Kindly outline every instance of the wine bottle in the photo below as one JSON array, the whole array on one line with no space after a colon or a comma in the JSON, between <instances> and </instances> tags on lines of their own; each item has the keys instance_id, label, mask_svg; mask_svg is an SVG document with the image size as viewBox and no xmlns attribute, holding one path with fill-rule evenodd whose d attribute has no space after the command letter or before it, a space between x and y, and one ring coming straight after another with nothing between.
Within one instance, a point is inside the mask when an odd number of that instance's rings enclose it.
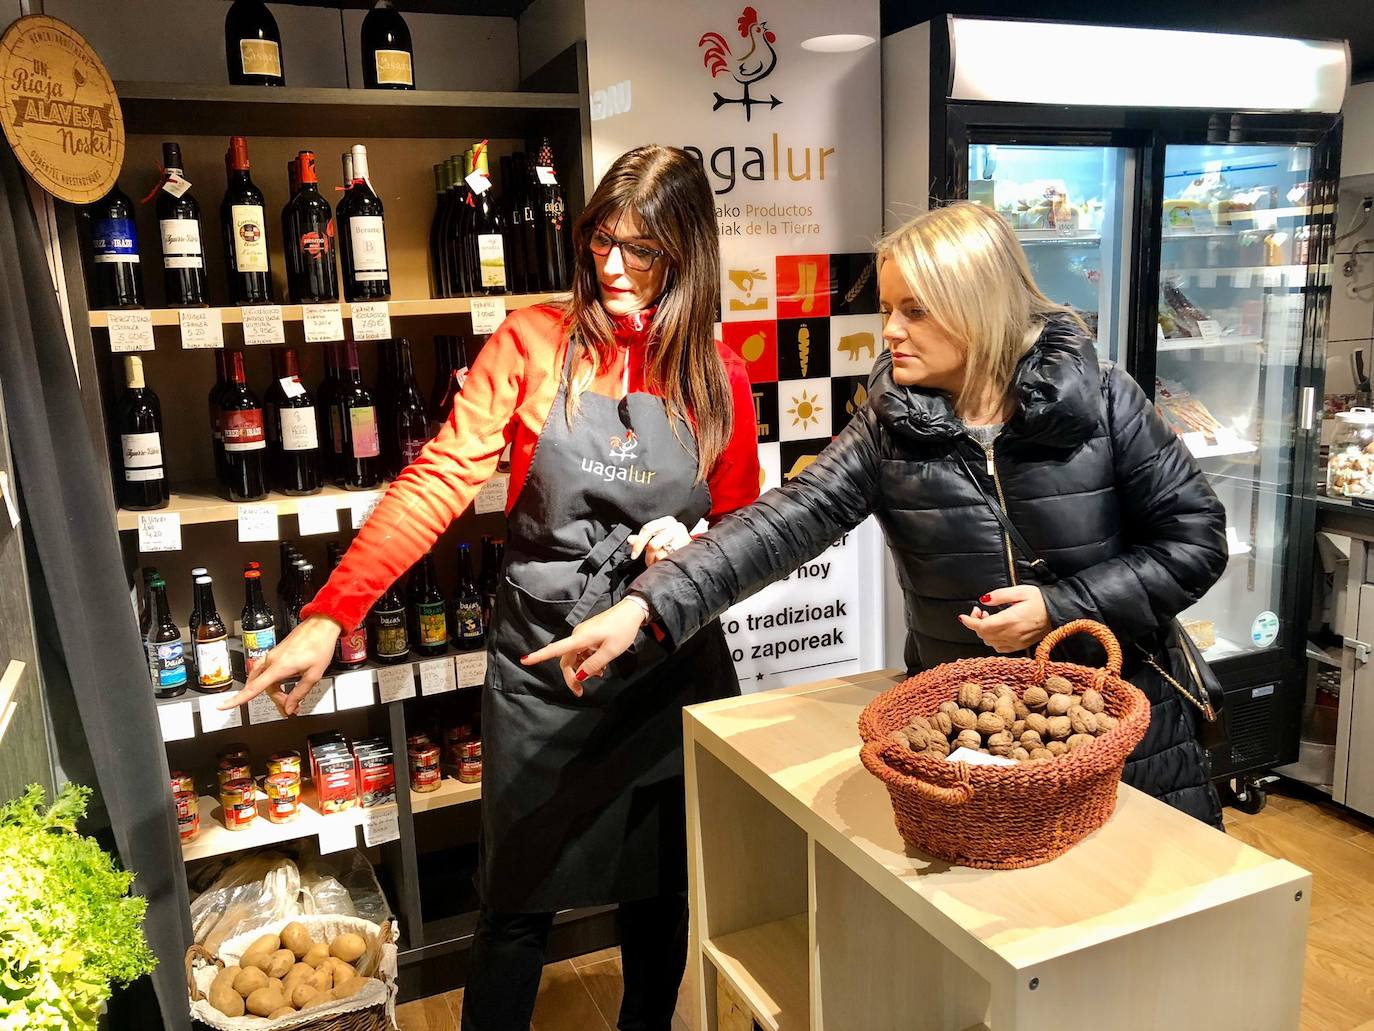
<instances>
[{"instance_id":1,"label":"wine bottle","mask_svg":"<svg viewBox=\"0 0 1374 1031\"><path fill-rule=\"evenodd\" d=\"M410 651L407 621L406 604L397 581L392 583L373 606L368 616L369 645L373 658L380 663L395 664L406 660Z\"/></svg>"},{"instance_id":2,"label":"wine bottle","mask_svg":"<svg viewBox=\"0 0 1374 1031\"><path fill-rule=\"evenodd\" d=\"M519 249L523 258L523 276L518 278L514 288L517 292L530 293L540 292L539 265L536 218L531 183L530 161L527 154L520 152L513 155L513 181L518 192L520 211Z\"/></svg>"},{"instance_id":3,"label":"wine bottle","mask_svg":"<svg viewBox=\"0 0 1374 1031\"><path fill-rule=\"evenodd\" d=\"M337 671L357 669L366 663L368 656L368 635L365 621L354 628L341 632L336 641L331 668ZM338 544L330 543L329 548L331 570L337 567L343 556Z\"/></svg>"},{"instance_id":4,"label":"wine bottle","mask_svg":"<svg viewBox=\"0 0 1374 1031\"><path fill-rule=\"evenodd\" d=\"M474 651L485 647L486 639L483 615L483 601L475 578L470 546L465 542L459 544L458 580L451 604L449 618L449 629L453 646L460 651Z\"/></svg>"},{"instance_id":5,"label":"wine bottle","mask_svg":"<svg viewBox=\"0 0 1374 1031\"><path fill-rule=\"evenodd\" d=\"M143 590L140 600L139 616L141 637L146 639L151 628L154 610L154 599L151 587L152 580L159 576L158 570L154 567L146 567L142 568Z\"/></svg>"},{"instance_id":6,"label":"wine bottle","mask_svg":"<svg viewBox=\"0 0 1374 1031\"><path fill-rule=\"evenodd\" d=\"M452 159L451 178L455 184L447 230L450 273L452 277L455 297L474 294L477 271L475 242L471 232L474 213L474 199L466 177L472 171L471 148L465 154Z\"/></svg>"},{"instance_id":7,"label":"wine bottle","mask_svg":"<svg viewBox=\"0 0 1374 1031\"><path fill-rule=\"evenodd\" d=\"M429 244L430 254L431 292L435 298L451 296L445 250L443 246L442 230L448 191L447 174L447 162L440 162L432 166L435 186L435 206L431 223Z\"/></svg>"},{"instance_id":8,"label":"wine bottle","mask_svg":"<svg viewBox=\"0 0 1374 1031\"><path fill-rule=\"evenodd\" d=\"M294 348L277 348L272 352L273 380L264 396L264 402L272 486L290 497L317 493L320 488L318 425L314 402L300 379L297 354Z\"/></svg>"},{"instance_id":9,"label":"wine bottle","mask_svg":"<svg viewBox=\"0 0 1374 1031\"><path fill-rule=\"evenodd\" d=\"M361 30L363 77L364 89L415 89L413 51L410 32L402 16L394 7L390 0L378 0L364 19Z\"/></svg>"},{"instance_id":10,"label":"wine bottle","mask_svg":"<svg viewBox=\"0 0 1374 1031\"><path fill-rule=\"evenodd\" d=\"M209 418L213 443L216 482L222 487L227 487L229 478L223 445L222 409L221 400L228 386L228 361L227 352L223 349L215 349L216 381L208 396Z\"/></svg>"},{"instance_id":11,"label":"wine bottle","mask_svg":"<svg viewBox=\"0 0 1374 1031\"><path fill-rule=\"evenodd\" d=\"M496 542L489 534L481 537L481 569L479 583L479 588L482 598L483 627L490 632L491 620L496 592L499 584L498 564L496 554Z\"/></svg>"},{"instance_id":12,"label":"wine bottle","mask_svg":"<svg viewBox=\"0 0 1374 1031\"><path fill-rule=\"evenodd\" d=\"M286 600L290 594L291 586L292 562L296 556L295 551L290 542L283 540L279 542L279 576L275 592L276 600L276 614L278 626L285 628L286 624Z\"/></svg>"},{"instance_id":13,"label":"wine bottle","mask_svg":"<svg viewBox=\"0 0 1374 1031\"><path fill-rule=\"evenodd\" d=\"M144 304L142 275L133 202L115 185L103 199L82 208L83 235L87 236L90 259L88 271L88 292L93 307L98 309L139 308Z\"/></svg>"},{"instance_id":14,"label":"wine bottle","mask_svg":"<svg viewBox=\"0 0 1374 1031\"><path fill-rule=\"evenodd\" d=\"M377 375L373 394L377 411L383 469L388 471L393 468L397 442L394 426L395 405L398 387L398 342L394 337L377 341Z\"/></svg>"},{"instance_id":15,"label":"wine bottle","mask_svg":"<svg viewBox=\"0 0 1374 1031\"><path fill-rule=\"evenodd\" d=\"M315 392L316 415L320 445L320 472L322 482L338 484L342 479L342 439L339 422L335 415L335 406L341 383L339 351L342 345L334 342L324 343L325 372Z\"/></svg>"},{"instance_id":16,"label":"wine bottle","mask_svg":"<svg viewBox=\"0 0 1374 1031\"><path fill-rule=\"evenodd\" d=\"M162 149L166 180L158 190L156 204L162 246L166 303L172 307L205 306L209 301L208 286L205 269L199 205L184 177L184 169L179 143L163 142Z\"/></svg>"},{"instance_id":17,"label":"wine bottle","mask_svg":"<svg viewBox=\"0 0 1374 1031\"><path fill-rule=\"evenodd\" d=\"M337 450L341 458L343 487L352 491L375 488L382 480L382 467L375 401L371 392L362 381L356 341L348 341L345 346L345 365L342 382L332 409L331 422L337 420L338 445Z\"/></svg>"},{"instance_id":18,"label":"wine bottle","mask_svg":"<svg viewBox=\"0 0 1374 1031\"><path fill-rule=\"evenodd\" d=\"M302 620L301 610L313 600L315 591L313 585L313 564L301 559L297 564L297 571L294 582L295 594L292 601L291 628L299 625Z\"/></svg>"},{"instance_id":19,"label":"wine bottle","mask_svg":"<svg viewBox=\"0 0 1374 1031\"><path fill-rule=\"evenodd\" d=\"M217 609L213 594L212 578L208 574L195 577L197 622L193 634L198 690L205 692L225 691L232 683L232 670L228 647L227 628Z\"/></svg>"},{"instance_id":20,"label":"wine bottle","mask_svg":"<svg viewBox=\"0 0 1374 1031\"><path fill-rule=\"evenodd\" d=\"M145 635L151 681L155 697L161 699L178 697L186 691L188 679L184 648L179 628L171 616L166 593L166 584L163 578L155 574L149 584L152 606L150 623Z\"/></svg>"},{"instance_id":21,"label":"wine bottle","mask_svg":"<svg viewBox=\"0 0 1374 1031\"><path fill-rule=\"evenodd\" d=\"M543 291L562 291L568 289L570 272L569 254L565 228L566 206L562 189L557 179L551 145L548 138L544 137L531 170L530 186L535 199L536 243L539 267L539 289Z\"/></svg>"},{"instance_id":22,"label":"wine bottle","mask_svg":"<svg viewBox=\"0 0 1374 1031\"><path fill-rule=\"evenodd\" d=\"M414 374L412 354L408 340L402 339L398 343L398 384L392 419L392 433L396 442L391 474L393 478L415 461L430 438L428 411Z\"/></svg>"},{"instance_id":23,"label":"wine bottle","mask_svg":"<svg viewBox=\"0 0 1374 1031\"><path fill-rule=\"evenodd\" d=\"M319 192L315 153L301 150L297 158L298 189L287 208L284 227L287 261L288 288L293 301L299 304L338 301L338 282L331 205Z\"/></svg>"},{"instance_id":24,"label":"wine bottle","mask_svg":"<svg viewBox=\"0 0 1374 1031\"><path fill-rule=\"evenodd\" d=\"M383 204L371 187L365 145L352 146L351 159L352 184L339 203L336 213L336 225L346 301L387 300L390 296L390 282L388 269Z\"/></svg>"},{"instance_id":25,"label":"wine bottle","mask_svg":"<svg viewBox=\"0 0 1374 1031\"><path fill-rule=\"evenodd\" d=\"M265 602L261 586L261 570L258 562L250 562L244 569L245 602L241 615L241 622L245 656L250 668L263 658L276 645L276 622L272 612Z\"/></svg>"},{"instance_id":26,"label":"wine bottle","mask_svg":"<svg viewBox=\"0 0 1374 1031\"><path fill-rule=\"evenodd\" d=\"M221 205L221 221L231 301L236 304L272 303L274 296L271 278L263 194L251 179L246 137L233 136L226 154L228 186Z\"/></svg>"},{"instance_id":27,"label":"wine bottle","mask_svg":"<svg viewBox=\"0 0 1374 1031\"><path fill-rule=\"evenodd\" d=\"M229 83L235 85L285 86L284 66L280 32L270 11L262 0L235 0L226 16L225 27L226 53Z\"/></svg>"},{"instance_id":28,"label":"wine bottle","mask_svg":"<svg viewBox=\"0 0 1374 1031\"><path fill-rule=\"evenodd\" d=\"M474 168L478 175L473 191L474 195L474 217L473 224L480 277L477 284L478 292L489 294L504 294L507 289L507 275L505 245L505 220L491 185L487 141L483 140L474 151Z\"/></svg>"},{"instance_id":29,"label":"wine bottle","mask_svg":"<svg viewBox=\"0 0 1374 1031\"><path fill-rule=\"evenodd\" d=\"M243 351L228 352L228 382L220 400L220 419L230 500L238 502L261 500L268 493L266 435L262 408L259 401L246 384Z\"/></svg>"},{"instance_id":30,"label":"wine bottle","mask_svg":"<svg viewBox=\"0 0 1374 1031\"><path fill-rule=\"evenodd\" d=\"M431 440L449 419L456 394L460 394L467 375L467 364L464 337L444 335L435 338L435 373L429 409Z\"/></svg>"},{"instance_id":31,"label":"wine bottle","mask_svg":"<svg viewBox=\"0 0 1374 1031\"><path fill-rule=\"evenodd\" d=\"M418 655L429 656L444 654L447 650L446 602L439 587L434 557L432 551L423 557L410 572L408 583L408 605L410 613L410 629L411 647Z\"/></svg>"},{"instance_id":32,"label":"wine bottle","mask_svg":"<svg viewBox=\"0 0 1374 1031\"><path fill-rule=\"evenodd\" d=\"M146 386L141 357L127 354L124 359L126 387L118 407L117 416L122 469L118 493L121 506L133 510L145 510L165 507L169 499L169 489L163 464L162 443L162 418L159 400L156 394Z\"/></svg>"},{"instance_id":33,"label":"wine bottle","mask_svg":"<svg viewBox=\"0 0 1374 1031\"><path fill-rule=\"evenodd\" d=\"M512 292L525 292L524 284L526 264L524 252L523 222L522 177L516 174L515 159L518 155L500 157L501 178L504 205L503 210L506 221L505 248L509 276L508 289Z\"/></svg>"}]
</instances>

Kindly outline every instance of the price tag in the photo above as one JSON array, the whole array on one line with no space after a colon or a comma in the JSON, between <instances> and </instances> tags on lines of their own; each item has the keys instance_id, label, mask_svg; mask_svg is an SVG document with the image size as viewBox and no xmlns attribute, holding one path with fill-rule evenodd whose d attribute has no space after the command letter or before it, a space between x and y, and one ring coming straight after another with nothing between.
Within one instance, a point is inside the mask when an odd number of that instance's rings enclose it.
<instances>
[{"instance_id":1,"label":"price tag","mask_svg":"<svg viewBox=\"0 0 1374 1031\"><path fill-rule=\"evenodd\" d=\"M1280 268L1270 268L1265 270L1265 287L1270 288L1278 288L1283 286L1284 276L1284 271Z\"/></svg>"},{"instance_id":2,"label":"price tag","mask_svg":"<svg viewBox=\"0 0 1374 1031\"><path fill-rule=\"evenodd\" d=\"M298 376L291 376L278 379L285 395L289 399L293 399L306 393L305 387L301 383Z\"/></svg>"},{"instance_id":3,"label":"price tag","mask_svg":"<svg viewBox=\"0 0 1374 1031\"><path fill-rule=\"evenodd\" d=\"M1252 285L1253 276L1251 270L1242 268L1243 269L1237 269L1233 275L1233 284L1236 289L1249 289Z\"/></svg>"},{"instance_id":4,"label":"price tag","mask_svg":"<svg viewBox=\"0 0 1374 1031\"><path fill-rule=\"evenodd\" d=\"M362 829L365 844L369 847L399 839L398 807L394 805L383 805L364 810Z\"/></svg>"},{"instance_id":5,"label":"price tag","mask_svg":"<svg viewBox=\"0 0 1374 1031\"><path fill-rule=\"evenodd\" d=\"M391 338L392 334L388 302L354 302L351 306L351 318L354 340L374 340Z\"/></svg>"},{"instance_id":6,"label":"price tag","mask_svg":"<svg viewBox=\"0 0 1374 1031\"><path fill-rule=\"evenodd\" d=\"M221 311L217 308L198 308L194 309L179 309L178 314L181 331L183 349L223 348L224 344Z\"/></svg>"},{"instance_id":7,"label":"price tag","mask_svg":"<svg viewBox=\"0 0 1374 1031\"><path fill-rule=\"evenodd\" d=\"M239 504L238 509L238 538L240 542L274 541L279 539L277 504Z\"/></svg>"},{"instance_id":8,"label":"price tag","mask_svg":"<svg viewBox=\"0 0 1374 1031\"><path fill-rule=\"evenodd\" d=\"M548 166L535 166L535 170L540 184L548 186L557 186L558 182L553 168Z\"/></svg>"},{"instance_id":9,"label":"price tag","mask_svg":"<svg viewBox=\"0 0 1374 1031\"><path fill-rule=\"evenodd\" d=\"M216 697L204 697L199 700L199 709L202 733L207 733L227 729L242 727L242 710L240 706L221 712L217 707L223 699Z\"/></svg>"},{"instance_id":10,"label":"price tag","mask_svg":"<svg viewBox=\"0 0 1374 1031\"><path fill-rule=\"evenodd\" d=\"M364 523L370 516L380 502L382 495L379 491L355 496L351 499L351 527L355 530L360 529Z\"/></svg>"},{"instance_id":11,"label":"price tag","mask_svg":"<svg viewBox=\"0 0 1374 1031\"><path fill-rule=\"evenodd\" d=\"M305 498L298 501L298 515L299 531L302 536L338 532L338 509L333 498Z\"/></svg>"},{"instance_id":12,"label":"price tag","mask_svg":"<svg viewBox=\"0 0 1374 1031\"><path fill-rule=\"evenodd\" d=\"M157 706L159 722L163 741L168 742L193 738L195 734L192 699L172 704Z\"/></svg>"},{"instance_id":13,"label":"price tag","mask_svg":"<svg viewBox=\"0 0 1374 1031\"><path fill-rule=\"evenodd\" d=\"M475 195L480 196L491 188L490 179L478 169L466 176L465 181L472 190Z\"/></svg>"},{"instance_id":14,"label":"price tag","mask_svg":"<svg viewBox=\"0 0 1374 1031\"><path fill-rule=\"evenodd\" d=\"M457 654L455 662L459 687L475 687L482 686L486 680L487 662L487 654L485 650Z\"/></svg>"},{"instance_id":15,"label":"price tag","mask_svg":"<svg viewBox=\"0 0 1374 1031\"><path fill-rule=\"evenodd\" d=\"M474 333L485 336L495 332L505 318L506 314L505 298L501 296L484 298L471 298L471 314Z\"/></svg>"},{"instance_id":16,"label":"price tag","mask_svg":"<svg viewBox=\"0 0 1374 1031\"><path fill-rule=\"evenodd\" d=\"M187 192L192 186L191 182L179 174L173 171L168 171L161 189L173 196L179 198Z\"/></svg>"},{"instance_id":17,"label":"price tag","mask_svg":"<svg viewBox=\"0 0 1374 1031\"><path fill-rule=\"evenodd\" d=\"M337 710L341 711L369 706L374 703L374 694L372 686L372 673L366 669L336 674L335 680L335 701Z\"/></svg>"},{"instance_id":18,"label":"price tag","mask_svg":"<svg viewBox=\"0 0 1374 1031\"><path fill-rule=\"evenodd\" d=\"M323 342L342 341L344 337L342 318L342 311L339 305L302 305L305 337L306 341L312 343Z\"/></svg>"},{"instance_id":19,"label":"price tag","mask_svg":"<svg viewBox=\"0 0 1374 1031\"><path fill-rule=\"evenodd\" d=\"M298 710L299 715L317 715L335 712L337 707L336 702L337 693L335 680L328 678L321 678L301 700Z\"/></svg>"},{"instance_id":20,"label":"price tag","mask_svg":"<svg viewBox=\"0 0 1374 1031\"><path fill-rule=\"evenodd\" d=\"M1194 457L1205 457L1212 446L1208 444L1205 433L1200 432L1187 432L1182 435L1183 441Z\"/></svg>"},{"instance_id":21,"label":"price tag","mask_svg":"<svg viewBox=\"0 0 1374 1031\"><path fill-rule=\"evenodd\" d=\"M138 523L139 552L181 551L181 527L179 513L140 513Z\"/></svg>"},{"instance_id":22,"label":"price tag","mask_svg":"<svg viewBox=\"0 0 1374 1031\"><path fill-rule=\"evenodd\" d=\"M266 345L281 344L285 342L281 305L253 305L242 307L241 312L243 332L245 345Z\"/></svg>"},{"instance_id":23,"label":"price tag","mask_svg":"<svg viewBox=\"0 0 1374 1031\"><path fill-rule=\"evenodd\" d=\"M380 698L383 704L415 697L416 691L414 668L410 663L399 664L377 669L377 679Z\"/></svg>"},{"instance_id":24,"label":"price tag","mask_svg":"<svg viewBox=\"0 0 1374 1031\"><path fill-rule=\"evenodd\" d=\"M357 840L356 824L352 822L351 811L346 810L342 813L324 815L318 833L318 846L321 854L328 854L355 848Z\"/></svg>"},{"instance_id":25,"label":"price tag","mask_svg":"<svg viewBox=\"0 0 1374 1031\"><path fill-rule=\"evenodd\" d=\"M1201 338L1207 341L1215 341L1220 339L1221 335L1221 329L1219 323L1214 320L1199 320L1198 325Z\"/></svg>"},{"instance_id":26,"label":"price tag","mask_svg":"<svg viewBox=\"0 0 1374 1031\"><path fill-rule=\"evenodd\" d=\"M452 656L417 663L420 671L420 694L427 696L456 691L455 670Z\"/></svg>"},{"instance_id":27,"label":"price tag","mask_svg":"<svg viewBox=\"0 0 1374 1031\"><path fill-rule=\"evenodd\" d=\"M265 692L251 699L248 704L249 720L250 724L256 725L283 720L285 717Z\"/></svg>"},{"instance_id":28,"label":"price tag","mask_svg":"<svg viewBox=\"0 0 1374 1031\"><path fill-rule=\"evenodd\" d=\"M155 350L150 311L142 310L134 311L107 311L107 325L112 353Z\"/></svg>"},{"instance_id":29,"label":"price tag","mask_svg":"<svg viewBox=\"0 0 1374 1031\"><path fill-rule=\"evenodd\" d=\"M509 474L497 474L487 481L479 491L474 501L475 510L479 514L488 514L505 511L509 482Z\"/></svg>"}]
</instances>

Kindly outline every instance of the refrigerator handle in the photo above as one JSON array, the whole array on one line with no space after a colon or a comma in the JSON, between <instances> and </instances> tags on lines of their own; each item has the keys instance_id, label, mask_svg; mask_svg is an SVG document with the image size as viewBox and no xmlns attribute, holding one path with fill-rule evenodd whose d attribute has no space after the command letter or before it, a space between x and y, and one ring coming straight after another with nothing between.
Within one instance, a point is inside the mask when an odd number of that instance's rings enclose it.
<instances>
[{"instance_id":1,"label":"refrigerator handle","mask_svg":"<svg viewBox=\"0 0 1374 1031\"><path fill-rule=\"evenodd\" d=\"M1315 400L1315 386L1302 387L1302 396L1300 416L1300 428L1305 431L1311 431L1313 427Z\"/></svg>"}]
</instances>

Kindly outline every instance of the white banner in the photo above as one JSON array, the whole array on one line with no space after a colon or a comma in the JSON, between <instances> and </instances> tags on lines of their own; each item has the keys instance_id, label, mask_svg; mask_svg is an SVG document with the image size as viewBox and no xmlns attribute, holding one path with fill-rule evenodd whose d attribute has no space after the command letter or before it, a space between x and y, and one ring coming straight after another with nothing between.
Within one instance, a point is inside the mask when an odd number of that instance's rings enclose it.
<instances>
[{"instance_id":1,"label":"white banner","mask_svg":"<svg viewBox=\"0 0 1374 1031\"><path fill-rule=\"evenodd\" d=\"M764 490L800 474L866 400L866 377L882 343L871 247L882 227L880 56L876 42L839 52L802 48L803 41L840 34L879 37L878 0L844 4L807 0L751 4L730 0L683 4L588 0L586 5L594 171L598 177L626 150L649 143L680 146L700 156L716 197L721 250L721 338L745 359L753 383ZM744 690L756 690L865 671L881 665L882 582L880 534L871 520L791 577L731 610L725 626ZM653 45L646 46L646 16L651 10Z\"/></svg>"}]
</instances>

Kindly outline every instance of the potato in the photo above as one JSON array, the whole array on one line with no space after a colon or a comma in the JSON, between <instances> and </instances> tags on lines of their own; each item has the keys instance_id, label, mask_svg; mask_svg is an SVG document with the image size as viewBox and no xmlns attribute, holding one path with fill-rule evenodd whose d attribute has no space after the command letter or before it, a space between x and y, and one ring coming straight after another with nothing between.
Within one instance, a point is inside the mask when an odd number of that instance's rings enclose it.
<instances>
[{"instance_id":1,"label":"potato","mask_svg":"<svg viewBox=\"0 0 1374 1031\"><path fill-rule=\"evenodd\" d=\"M236 977L233 983L234 990L241 996L246 998L256 991L268 986L268 979L266 974L256 966L244 966Z\"/></svg>"},{"instance_id":2,"label":"potato","mask_svg":"<svg viewBox=\"0 0 1374 1031\"><path fill-rule=\"evenodd\" d=\"M355 933L347 933L337 936L330 944L329 952L331 956L350 964L354 963L366 952L367 944L363 937Z\"/></svg>"},{"instance_id":3,"label":"potato","mask_svg":"<svg viewBox=\"0 0 1374 1031\"><path fill-rule=\"evenodd\" d=\"M266 973L276 952L259 949L251 949L244 953L241 959L241 967L246 968L257 968Z\"/></svg>"},{"instance_id":4,"label":"potato","mask_svg":"<svg viewBox=\"0 0 1374 1031\"><path fill-rule=\"evenodd\" d=\"M332 974L334 985L338 985L356 974L355 968L351 964L332 956L327 962Z\"/></svg>"},{"instance_id":5,"label":"potato","mask_svg":"<svg viewBox=\"0 0 1374 1031\"><path fill-rule=\"evenodd\" d=\"M318 992L323 993L329 992L333 986L333 968L325 963L316 969L312 975L306 982Z\"/></svg>"},{"instance_id":6,"label":"potato","mask_svg":"<svg viewBox=\"0 0 1374 1031\"><path fill-rule=\"evenodd\" d=\"M267 934L260 937L253 942L245 952L265 951L270 953L276 951L282 947L281 941L278 935L274 934Z\"/></svg>"},{"instance_id":7,"label":"potato","mask_svg":"<svg viewBox=\"0 0 1374 1031\"><path fill-rule=\"evenodd\" d=\"M308 983L300 983L294 989L291 996L292 1005L299 1009L304 1009L310 1005L323 994Z\"/></svg>"},{"instance_id":8,"label":"potato","mask_svg":"<svg viewBox=\"0 0 1374 1031\"><path fill-rule=\"evenodd\" d=\"M290 949L295 957L300 960L310 949L315 944L307 928L299 922L291 922L282 929L280 936L282 947Z\"/></svg>"},{"instance_id":9,"label":"potato","mask_svg":"<svg viewBox=\"0 0 1374 1031\"><path fill-rule=\"evenodd\" d=\"M342 1000L352 997L366 985L368 978L353 976L337 984L332 991L332 997L336 1000Z\"/></svg>"},{"instance_id":10,"label":"potato","mask_svg":"<svg viewBox=\"0 0 1374 1031\"><path fill-rule=\"evenodd\" d=\"M268 1019L272 1020L276 1020L295 1015L296 1009L292 1006L288 1004L268 1015Z\"/></svg>"},{"instance_id":11,"label":"potato","mask_svg":"<svg viewBox=\"0 0 1374 1031\"><path fill-rule=\"evenodd\" d=\"M329 945L324 943L318 943L311 946L304 955L302 962L313 968L317 968L326 960L330 957Z\"/></svg>"},{"instance_id":12,"label":"potato","mask_svg":"<svg viewBox=\"0 0 1374 1031\"><path fill-rule=\"evenodd\" d=\"M272 954L265 971L270 978L281 978L295 965L295 957L291 950L283 948Z\"/></svg>"},{"instance_id":13,"label":"potato","mask_svg":"<svg viewBox=\"0 0 1374 1031\"><path fill-rule=\"evenodd\" d=\"M211 987L223 986L232 989L234 981L240 971L240 967L236 965L223 967L216 976Z\"/></svg>"},{"instance_id":14,"label":"potato","mask_svg":"<svg viewBox=\"0 0 1374 1031\"><path fill-rule=\"evenodd\" d=\"M240 1017L244 1015L245 1008L244 999L229 985L220 983L218 978L211 988L208 997L210 1005L226 1016L233 1017Z\"/></svg>"},{"instance_id":15,"label":"potato","mask_svg":"<svg viewBox=\"0 0 1374 1031\"><path fill-rule=\"evenodd\" d=\"M287 1005L286 999L280 991L270 988L262 988L253 992L247 999L247 1008L250 1013L266 1017Z\"/></svg>"},{"instance_id":16,"label":"potato","mask_svg":"<svg viewBox=\"0 0 1374 1031\"><path fill-rule=\"evenodd\" d=\"M306 982L314 972L313 968L302 962L297 962L282 979L286 993L290 994L296 985Z\"/></svg>"},{"instance_id":17,"label":"potato","mask_svg":"<svg viewBox=\"0 0 1374 1031\"><path fill-rule=\"evenodd\" d=\"M278 978L268 978L268 987L269 987L285 995L284 984L282 980Z\"/></svg>"}]
</instances>

